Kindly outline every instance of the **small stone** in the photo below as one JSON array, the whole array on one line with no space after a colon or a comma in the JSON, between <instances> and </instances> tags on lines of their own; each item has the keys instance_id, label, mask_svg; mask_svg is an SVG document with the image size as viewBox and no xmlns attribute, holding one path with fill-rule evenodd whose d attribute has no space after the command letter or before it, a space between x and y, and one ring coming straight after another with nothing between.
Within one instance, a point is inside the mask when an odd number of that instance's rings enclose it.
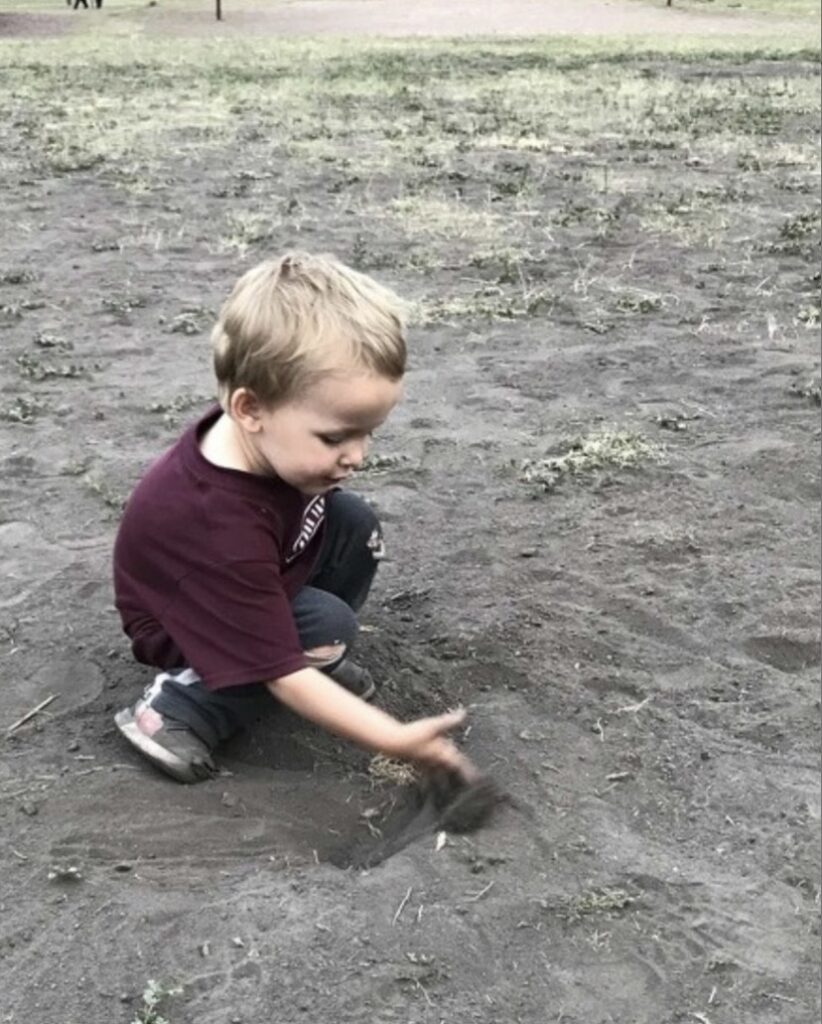
<instances>
[{"instance_id":1,"label":"small stone","mask_svg":"<svg viewBox=\"0 0 822 1024\"><path fill-rule=\"evenodd\" d=\"M69 744L66 749L70 752L77 752L80 748L80 744L78 740L74 739Z\"/></svg>"},{"instance_id":2,"label":"small stone","mask_svg":"<svg viewBox=\"0 0 822 1024\"><path fill-rule=\"evenodd\" d=\"M227 792L223 792L221 799L221 804L229 808L234 808L237 804L237 799L238 798Z\"/></svg>"},{"instance_id":3,"label":"small stone","mask_svg":"<svg viewBox=\"0 0 822 1024\"><path fill-rule=\"evenodd\" d=\"M237 936L233 937L231 941L233 946L237 948L244 948L245 945L241 937Z\"/></svg>"},{"instance_id":4,"label":"small stone","mask_svg":"<svg viewBox=\"0 0 822 1024\"><path fill-rule=\"evenodd\" d=\"M36 816L39 812L39 806L31 801L23 801L19 806L20 811L30 817Z\"/></svg>"},{"instance_id":5,"label":"small stone","mask_svg":"<svg viewBox=\"0 0 822 1024\"><path fill-rule=\"evenodd\" d=\"M47 876L49 881L60 882L78 882L82 880L82 872L75 866L55 865L49 871Z\"/></svg>"},{"instance_id":6,"label":"small stone","mask_svg":"<svg viewBox=\"0 0 822 1024\"><path fill-rule=\"evenodd\" d=\"M121 873L122 874L130 872L133 870L133 865L125 862L122 862L115 865L113 870L117 873Z\"/></svg>"}]
</instances>

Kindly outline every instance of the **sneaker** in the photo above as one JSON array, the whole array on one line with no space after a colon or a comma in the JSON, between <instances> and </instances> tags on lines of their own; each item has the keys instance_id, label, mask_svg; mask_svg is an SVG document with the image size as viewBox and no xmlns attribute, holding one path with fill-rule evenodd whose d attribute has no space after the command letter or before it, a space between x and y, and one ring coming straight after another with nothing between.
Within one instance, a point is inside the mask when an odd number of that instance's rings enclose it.
<instances>
[{"instance_id":1,"label":"sneaker","mask_svg":"<svg viewBox=\"0 0 822 1024\"><path fill-rule=\"evenodd\" d=\"M164 717L149 705L148 700L142 699L132 708L126 708L115 715L114 720L122 735L155 766L178 781L184 783L194 783L211 778L217 772L209 747L184 725Z\"/></svg>"},{"instance_id":2,"label":"sneaker","mask_svg":"<svg viewBox=\"0 0 822 1024\"><path fill-rule=\"evenodd\" d=\"M327 673L332 679L348 691L366 701L371 701L377 693L377 686L370 672L366 669L345 657L338 665Z\"/></svg>"}]
</instances>

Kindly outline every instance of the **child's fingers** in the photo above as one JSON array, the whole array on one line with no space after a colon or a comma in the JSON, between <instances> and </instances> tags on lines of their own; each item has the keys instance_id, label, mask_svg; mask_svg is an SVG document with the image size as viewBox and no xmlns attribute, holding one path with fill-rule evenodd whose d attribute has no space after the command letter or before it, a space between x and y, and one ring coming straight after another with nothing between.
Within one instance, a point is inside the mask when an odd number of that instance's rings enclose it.
<instances>
[{"instance_id":1,"label":"child's fingers","mask_svg":"<svg viewBox=\"0 0 822 1024\"><path fill-rule=\"evenodd\" d=\"M469 781L475 776L476 771L471 763L446 734L463 723L467 714L463 708L403 725L403 742L392 752L397 755L434 769L439 768L454 772Z\"/></svg>"},{"instance_id":2,"label":"child's fingers","mask_svg":"<svg viewBox=\"0 0 822 1024\"><path fill-rule=\"evenodd\" d=\"M464 781L470 784L479 781L482 776L480 771L469 758L464 755L460 754L460 762L456 770L457 770Z\"/></svg>"},{"instance_id":3,"label":"child's fingers","mask_svg":"<svg viewBox=\"0 0 822 1024\"><path fill-rule=\"evenodd\" d=\"M448 754L448 762L447 766L449 770L455 773L466 783L471 783L479 779L481 774L471 760L454 745L449 743L450 750Z\"/></svg>"},{"instance_id":4,"label":"child's fingers","mask_svg":"<svg viewBox=\"0 0 822 1024\"><path fill-rule=\"evenodd\" d=\"M464 781L469 783L479 778L480 774L468 757L464 755L454 743L447 739L439 737L427 745L428 746L419 752L418 759L429 768L435 770L444 770L457 776Z\"/></svg>"},{"instance_id":5,"label":"child's fingers","mask_svg":"<svg viewBox=\"0 0 822 1024\"><path fill-rule=\"evenodd\" d=\"M428 720L432 736L437 736L444 735L463 723L466 717L466 712L464 708L461 708L433 717Z\"/></svg>"},{"instance_id":6,"label":"child's fingers","mask_svg":"<svg viewBox=\"0 0 822 1024\"><path fill-rule=\"evenodd\" d=\"M425 745L418 752L416 760L430 769L439 770L443 769L449 772L461 773L462 756L455 746L448 741L437 740Z\"/></svg>"}]
</instances>

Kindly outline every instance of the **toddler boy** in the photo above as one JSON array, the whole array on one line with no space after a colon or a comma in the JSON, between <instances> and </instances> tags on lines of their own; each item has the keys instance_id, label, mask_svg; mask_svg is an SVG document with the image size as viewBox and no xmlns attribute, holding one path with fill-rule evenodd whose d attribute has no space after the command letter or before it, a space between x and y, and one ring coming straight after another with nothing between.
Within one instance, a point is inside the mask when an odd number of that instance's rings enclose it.
<instances>
[{"instance_id":1,"label":"toddler boy","mask_svg":"<svg viewBox=\"0 0 822 1024\"><path fill-rule=\"evenodd\" d=\"M472 779L476 770L446 735L464 719L461 710L404 724L366 702L375 693L373 679L348 656L357 630L356 615L366 598L383 551L381 527L367 503L340 488L364 461L370 436L399 401L406 359L402 306L394 294L332 258L293 253L250 269L236 284L211 335L219 402L150 467L128 502L116 540L114 562L116 603L137 660L161 670L138 703L114 716L121 733L156 766L181 782L196 782L216 772L212 751L275 699L306 718L367 749Z\"/></svg>"}]
</instances>

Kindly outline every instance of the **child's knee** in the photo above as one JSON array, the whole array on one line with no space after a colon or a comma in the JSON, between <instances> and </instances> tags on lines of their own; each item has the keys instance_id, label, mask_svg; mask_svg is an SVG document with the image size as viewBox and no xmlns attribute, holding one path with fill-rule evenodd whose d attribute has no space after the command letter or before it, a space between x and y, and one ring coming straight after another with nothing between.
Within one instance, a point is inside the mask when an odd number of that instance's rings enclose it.
<instances>
[{"instance_id":1,"label":"child's knee","mask_svg":"<svg viewBox=\"0 0 822 1024\"><path fill-rule=\"evenodd\" d=\"M310 627L302 637L305 649L309 651L339 649L338 658L330 657L326 660L333 661L344 656L346 649L354 643L359 629L356 614L346 602L332 594L323 592L315 592L314 599L315 604L313 621Z\"/></svg>"},{"instance_id":2,"label":"child's knee","mask_svg":"<svg viewBox=\"0 0 822 1024\"><path fill-rule=\"evenodd\" d=\"M322 645L304 651L306 661L309 667L318 668L322 668L336 664L342 660L345 655L348 646L342 642L337 643Z\"/></svg>"}]
</instances>

